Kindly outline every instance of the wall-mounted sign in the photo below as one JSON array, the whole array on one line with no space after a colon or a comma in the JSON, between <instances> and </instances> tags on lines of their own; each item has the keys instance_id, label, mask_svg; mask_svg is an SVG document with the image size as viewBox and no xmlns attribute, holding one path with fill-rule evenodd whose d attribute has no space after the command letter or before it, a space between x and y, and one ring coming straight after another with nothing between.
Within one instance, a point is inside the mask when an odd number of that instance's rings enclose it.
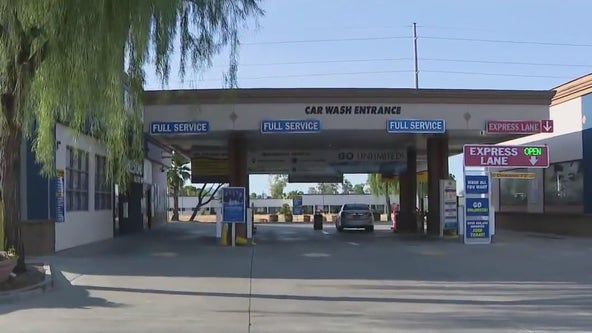
<instances>
[{"instance_id":1,"label":"wall-mounted sign","mask_svg":"<svg viewBox=\"0 0 592 333\"><path fill-rule=\"evenodd\" d=\"M548 147L543 145L508 146L494 145L466 145L463 147L464 161L464 165L468 167L506 167L529 168L545 168L549 167L549 158Z\"/></svg>"},{"instance_id":2,"label":"wall-mounted sign","mask_svg":"<svg viewBox=\"0 0 592 333\"><path fill-rule=\"evenodd\" d=\"M229 183L229 160L226 158L196 157L195 157L191 159L191 182L199 184L214 183Z\"/></svg>"},{"instance_id":3,"label":"wall-mounted sign","mask_svg":"<svg viewBox=\"0 0 592 333\"><path fill-rule=\"evenodd\" d=\"M61 223L65 222L65 188L64 183L65 185L64 170L62 169L56 170L55 188L56 192L55 193L56 204L55 223Z\"/></svg>"},{"instance_id":4,"label":"wall-mounted sign","mask_svg":"<svg viewBox=\"0 0 592 333\"><path fill-rule=\"evenodd\" d=\"M320 115L324 114L331 115L401 115L401 106L395 105L353 105L349 104L347 105L306 105L304 111L306 115Z\"/></svg>"},{"instance_id":5,"label":"wall-mounted sign","mask_svg":"<svg viewBox=\"0 0 592 333\"><path fill-rule=\"evenodd\" d=\"M553 133L553 120L491 120L486 122L486 134L528 134L549 133Z\"/></svg>"},{"instance_id":6,"label":"wall-mounted sign","mask_svg":"<svg viewBox=\"0 0 592 333\"><path fill-rule=\"evenodd\" d=\"M508 179L518 179L531 180L535 179L535 173L525 172L520 173L518 172L491 172L491 177L493 178Z\"/></svg>"},{"instance_id":7,"label":"wall-mounted sign","mask_svg":"<svg viewBox=\"0 0 592 333\"><path fill-rule=\"evenodd\" d=\"M428 120L424 119L393 119L387 121L387 133L411 133L434 134L440 134L446 132L446 125L445 120L441 119Z\"/></svg>"},{"instance_id":8,"label":"wall-mounted sign","mask_svg":"<svg viewBox=\"0 0 592 333\"><path fill-rule=\"evenodd\" d=\"M321 124L320 120L312 119L308 119L306 120L267 120L261 121L260 128L261 126L261 133L266 134L300 134L319 133L321 130Z\"/></svg>"},{"instance_id":9,"label":"wall-mounted sign","mask_svg":"<svg viewBox=\"0 0 592 333\"><path fill-rule=\"evenodd\" d=\"M178 122L152 122L150 125L150 134L155 135L179 135L200 134L204 134L209 132L209 121L180 121Z\"/></svg>"},{"instance_id":10,"label":"wall-mounted sign","mask_svg":"<svg viewBox=\"0 0 592 333\"><path fill-rule=\"evenodd\" d=\"M487 175L465 175L465 194L485 194L489 193L489 181Z\"/></svg>"}]
</instances>

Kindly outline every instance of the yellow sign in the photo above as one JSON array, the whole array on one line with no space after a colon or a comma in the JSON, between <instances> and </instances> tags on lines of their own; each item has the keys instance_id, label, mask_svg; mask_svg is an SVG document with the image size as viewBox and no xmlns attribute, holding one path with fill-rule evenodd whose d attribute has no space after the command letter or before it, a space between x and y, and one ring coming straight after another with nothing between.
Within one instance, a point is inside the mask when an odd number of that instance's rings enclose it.
<instances>
[{"instance_id":1,"label":"yellow sign","mask_svg":"<svg viewBox=\"0 0 592 333\"><path fill-rule=\"evenodd\" d=\"M515 179L521 179L530 180L535 179L535 173L531 173L525 172L527 173L507 172L492 172L491 175L494 178Z\"/></svg>"},{"instance_id":2,"label":"yellow sign","mask_svg":"<svg viewBox=\"0 0 592 333\"><path fill-rule=\"evenodd\" d=\"M416 178L417 178L417 182L422 183L427 183L428 179L428 175L427 171L420 171L422 172L418 172Z\"/></svg>"},{"instance_id":3,"label":"yellow sign","mask_svg":"<svg viewBox=\"0 0 592 333\"><path fill-rule=\"evenodd\" d=\"M228 159L198 157L191 160L191 167L192 183L224 183L228 182L229 172L229 163Z\"/></svg>"}]
</instances>

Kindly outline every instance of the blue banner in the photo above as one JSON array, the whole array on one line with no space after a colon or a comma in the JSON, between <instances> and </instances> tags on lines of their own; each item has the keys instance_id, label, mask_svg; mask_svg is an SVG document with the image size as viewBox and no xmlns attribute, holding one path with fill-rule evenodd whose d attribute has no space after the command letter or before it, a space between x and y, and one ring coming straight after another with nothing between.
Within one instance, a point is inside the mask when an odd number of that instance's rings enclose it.
<instances>
[{"instance_id":1,"label":"blue banner","mask_svg":"<svg viewBox=\"0 0 592 333\"><path fill-rule=\"evenodd\" d=\"M55 196L56 202L55 223L61 223L65 222L65 202L64 195L65 197L64 174L64 170L58 169L56 173L55 184L55 191L56 189Z\"/></svg>"},{"instance_id":2,"label":"blue banner","mask_svg":"<svg viewBox=\"0 0 592 333\"><path fill-rule=\"evenodd\" d=\"M303 203L302 196L298 196L294 198L293 199L293 205L292 203L293 209L293 214L296 215L302 215L303 213Z\"/></svg>"},{"instance_id":3,"label":"blue banner","mask_svg":"<svg viewBox=\"0 0 592 333\"><path fill-rule=\"evenodd\" d=\"M418 133L437 134L441 134L446 132L446 125L445 120L441 119L426 120L422 119L396 119L392 120L387 120L387 133Z\"/></svg>"},{"instance_id":4,"label":"blue banner","mask_svg":"<svg viewBox=\"0 0 592 333\"><path fill-rule=\"evenodd\" d=\"M465 198L465 203L466 217L485 217L489 218L489 198Z\"/></svg>"},{"instance_id":5,"label":"blue banner","mask_svg":"<svg viewBox=\"0 0 592 333\"><path fill-rule=\"evenodd\" d=\"M222 189L222 221L225 223L246 223L246 209L245 192L246 192L244 187L227 187Z\"/></svg>"},{"instance_id":6,"label":"blue banner","mask_svg":"<svg viewBox=\"0 0 592 333\"><path fill-rule=\"evenodd\" d=\"M489 177L485 175L466 175L465 178L465 194L489 194Z\"/></svg>"},{"instance_id":7,"label":"blue banner","mask_svg":"<svg viewBox=\"0 0 592 333\"><path fill-rule=\"evenodd\" d=\"M155 135L164 135L171 134L169 135L198 134L204 134L209 132L209 121L187 121L185 122L152 122L150 125L150 134Z\"/></svg>"},{"instance_id":8,"label":"blue banner","mask_svg":"<svg viewBox=\"0 0 592 333\"><path fill-rule=\"evenodd\" d=\"M465 224L465 230L466 236L465 234L466 239L489 239L490 235L489 234L489 229L490 229L488 220L467 220Z\"/></svg>"},{"instance_id":9,"label":"blue banner","mask_svg":"<svg viewBox=\"0 0 592 333\"><path fill-rule=\"evenodd\" d=\"M306 120L265 120L260 122L261 129L261 133L266 134L299 134L320 133L321 129L321 124L320 120L314 119L310 119Z\"/></svg>"}]
</instances>

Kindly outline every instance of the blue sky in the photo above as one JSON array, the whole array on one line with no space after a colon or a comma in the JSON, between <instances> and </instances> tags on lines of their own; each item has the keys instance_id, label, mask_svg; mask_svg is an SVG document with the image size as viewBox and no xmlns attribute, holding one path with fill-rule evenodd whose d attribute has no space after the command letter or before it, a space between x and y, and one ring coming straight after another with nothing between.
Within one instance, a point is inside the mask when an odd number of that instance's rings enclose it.
<instances>
[{"instance_id":1,"label":"blue sky","mask_svg":"<svg viewBox=\"0 0 592 333\"><path fill-rule=\"evenodd\" d=\"M412 23L417 21L420 88L548 89L592 71L592 1L564 0L429 1L373 0L269 0L262 3L267 15L259 20L259 25L243 31L239 70L239 86L243 88L268 87L413 87L413 72ZM224 52L215 58L211 68L199 73L189 73L183 82L174 72L165 89L192 88L222 88L222 73L227 67L228 53ZM268 176L251 176L251 192L268 192ZM163 89L152 70L148 69L146 89ZM460 179L462 166L458 157L450 160L450 170ZM347 175L353 183L365 182L366 175ZM311 184L294 184L287 188L306 190Z\"/></svg>"}]
</instances>

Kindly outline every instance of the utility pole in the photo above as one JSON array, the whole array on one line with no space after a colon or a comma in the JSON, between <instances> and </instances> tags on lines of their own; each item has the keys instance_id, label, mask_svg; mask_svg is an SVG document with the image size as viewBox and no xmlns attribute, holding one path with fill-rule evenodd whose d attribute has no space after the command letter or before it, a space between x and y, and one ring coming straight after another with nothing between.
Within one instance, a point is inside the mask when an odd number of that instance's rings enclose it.
<instances>
[{"instance_id":1,"label":"utility pole","mask_svg":"<svg viewBox=\"0 0 592 333\"><path fill-rule=\"evenodd\" d=\"M418 41L416 24L414 21L413 26L413 34L414 54L414 62L415 82L415 89L419 89L419 81L418 58L417 39Z\"/></svg>"}]
</instances>

